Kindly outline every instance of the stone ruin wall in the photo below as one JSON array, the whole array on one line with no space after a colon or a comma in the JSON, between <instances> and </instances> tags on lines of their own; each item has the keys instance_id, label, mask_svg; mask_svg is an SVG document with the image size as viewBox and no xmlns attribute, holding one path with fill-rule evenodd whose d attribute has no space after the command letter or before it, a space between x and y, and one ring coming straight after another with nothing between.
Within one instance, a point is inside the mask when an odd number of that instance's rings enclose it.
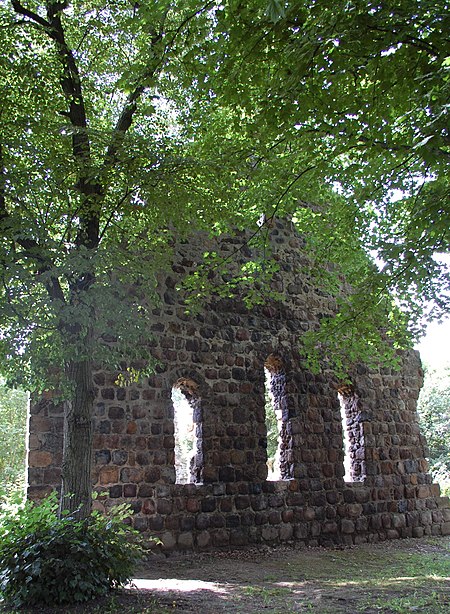
<instances>
[{"instance_id":1,"label":"stone ruin wall","mask_svg":"<svg viewBox=\"0 0 450 614\"><path fill-rule=\"evenodd\" d=\"M134 509L133 524L139 531L161 538L164 550L205 549L260 543L277 544L294 540L309 545L353 544L405 537L450 534L450 504L427 472L426 445L418 427L416 406L423 375L418 352L404 352L400 372L381 367L373 371L360 364L352 376L353 387L340 388L330 373L313 374L303 369L297 341L303 332L316 327L322 314L333 313L334 300L312 286L302 271L309 265L301 251L302 243L289 224L278 222L269 230L274 255L280 266L272 287L283 294L283 303L271 303L248 310L239 300L222 299L194 316L186 315L182 297L175 289L177 279L192 269L203 245L179 245L172 270L160 280L161 305L155 309L149 327L149 345L160 364L155 374L136 385L121 388L114 384L117 375L98 370L93 375L96 392L93 487L102 494L95 504L103 509L126 500ZM37 499L60 485L63 413L48 395L32 406L29 421L28 496ZM171 397L173 385L178 385L189 401L197 441L190 469L192 483L175 484L174 408ZM282 480L267 481L265 405L265 365L270 375L269 388L280 426L279 462ZM346 413L346 428L350 437L351 481L345 481L341 403ZM225 254L234 252L236 245L231 241L221 245Z\"/></svg>"}]
</instances>

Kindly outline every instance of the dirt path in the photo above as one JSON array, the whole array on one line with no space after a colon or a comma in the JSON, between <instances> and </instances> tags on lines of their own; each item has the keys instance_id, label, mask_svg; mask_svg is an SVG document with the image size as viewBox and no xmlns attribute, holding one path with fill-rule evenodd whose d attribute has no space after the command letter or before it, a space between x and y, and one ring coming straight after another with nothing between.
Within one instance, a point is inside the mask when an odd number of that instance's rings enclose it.
<instances>
[{"instance_id":1,"label":"dirt path","mask_svg":"<svg viewBox=\"0 0 450 614\"><path fill-rule=\"evenodd\" d=\"M286 614L304 612L319 614L405 614L409 613L450 614L450 538L430 538L419 540L401 540L342 549L327 550L318 548L304 549L289 547L238 550L205 554L191 554L172 556L154 555L138 570L133 586L97 602L73 607L21 610L20 614L27 612L43 614L59 612L71 614L165 614L183 612L199 614ZM0 612L9 611L0 606Z\"/></svg>"},{"instance_id":2,"label":"dirt path","mask_svg":"<svg viewBox=\"0 0 450 614\"><path fill-rule=\"evenodd\" d=\"M254 614L262 612L279 613L299 612L336 613L423 612L427 614L450 612L450 539L431 539L427 540L405 540L373 545L365 545L338 550L281 548L251 549L222 553L190 555L151 560L140 572L135 582L141 596L152 595L153 604L140 603L142 607L154 608L140 611L165 613L171 611L195 612L209 614L227 612Z\"/></svg>"}]
</instances>

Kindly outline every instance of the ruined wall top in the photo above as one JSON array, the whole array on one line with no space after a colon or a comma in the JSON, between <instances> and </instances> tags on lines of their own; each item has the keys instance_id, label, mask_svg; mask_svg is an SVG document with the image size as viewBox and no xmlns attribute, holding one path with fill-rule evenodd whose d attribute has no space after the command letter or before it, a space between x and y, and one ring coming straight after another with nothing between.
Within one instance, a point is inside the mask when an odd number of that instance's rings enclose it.
<instances>
[{"instance_id":1,"label":"ruined wall top","mask_svg":"<svg viewBox=\"0 0 450 614\"><path fill-rule=\"evenodd\" d=\"M209 547L258 542L271 543L295 539L311 544L348 543L419 534L450 531L450 512L441 511L438 490L427 473L426 448L417 423L416 404L423 376L417 352L403 353L399 372L382 366L372 370L360 363L352 375L352 388L344 390L325 367L318 375L305 369L298 342L305 331L317 329L323 316L335 313L336 301L312 282L302 241L289 221L276 220L260 230L268 239L277 268L270 286L281 297L248 308L240 297L223 296L198 300L198 309L188 314L184 293L176 290L182 278L200 268L204 253L219 250L218 241L202 237L175 245L172 265L159 273L159 302L148 321L148 338L144 340L157 363L155 374L127 387L116 385L117 374L99 370L93 373L96 397L93 486L102 496L99 505L107 507L123 500L132 503L136 528L161 536L167 548ZM62 446L62 409L45 400L33 406L30 421L29 496L38 496L59 484ZM221 254L239 263L264 255L264 241L253 251L248 245L247 232L221 241ZM273 427L277 430L278 445L272 466L268 466L268 434ZM188 445L188 463L180 467L179 456ZM208 281L216 284L224 273L217 268ZM344 466L344 434L347 438L348 472ZM275 415L271 425L267 421L269 402Z\"/></svg>"}]
</instances>

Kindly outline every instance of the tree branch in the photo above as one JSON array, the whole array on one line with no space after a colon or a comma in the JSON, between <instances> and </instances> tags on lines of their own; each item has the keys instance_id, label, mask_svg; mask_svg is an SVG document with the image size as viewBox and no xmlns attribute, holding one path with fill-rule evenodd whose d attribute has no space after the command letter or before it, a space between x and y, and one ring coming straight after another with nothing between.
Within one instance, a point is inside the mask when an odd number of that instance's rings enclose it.
<instances>
[{"instance_id":1,"label":"tree branch","mask_svg":"<svg viewBox=\"0 0 450 614\"><path fill-rule=\"evenodd\" d=\"M132 189L127 189L125 193L119 200L116 206L110 215L105 224L100 234L100 242L105 234L108 228L112 223L114 216L116 212L121 206L130 196L134 192L136 191L136 188Z\"/></svg>"},{"instance_id":2,"label":"tree branch","mask_svg":"<svg viewBox=\"0 0 450 614\"><path fill-rule=\"evenodd\" d=\"M141 76L136 82L135 88L127 98L113 132L111 142L107 150L104 161L104 169L112 165L117 161L117 154L123 142L124 137L131 125L136 111L139 99L148 87L147 82L154 77L155 74L174 44L176 39L188 23L197 16L214 6L214 2L210 1L204 4L201 8L185 17L174 31L169 41L164 47L160 55L156 55L156 59L153 66L148 66ZM162 27L159 33L153 33L151 40L151 46L154 50L163 39Z\"/></svg>"},{"instance_id":3,"label":"tree branch","mask_svg":"<svg viewBox=\"0 0 450 614\"><path fill-rule=\"evenodd\" d=\"M49 22L36 13L25 7L17 0L12 0L12 5L15 12L29 18L30 19L43 27L47 30L51 27Z\"/></svg>"},{"instance_id":4,"label":"tree branch","mask_svg":"<svg viewBox=\"0 0 450 614\"><path fill-rule=\"evenodd\" d=\"M72 139L72 151L74 158L78 165L78 180L75 186L84 199L81 209L79 230L76 240L78 246L82 245L92 250L98 246L99 238L100 202L104 196L103 186L98 182L92 168L90 144L88 130L86 110L79 71L72 51L67 43L61 19L61 12L65 5L58 2L47 1L47 16L50 26L49 35L55 42L62 69L61 86L69 106L68 116L74 129Z\"/></svg>"}]
</instances>

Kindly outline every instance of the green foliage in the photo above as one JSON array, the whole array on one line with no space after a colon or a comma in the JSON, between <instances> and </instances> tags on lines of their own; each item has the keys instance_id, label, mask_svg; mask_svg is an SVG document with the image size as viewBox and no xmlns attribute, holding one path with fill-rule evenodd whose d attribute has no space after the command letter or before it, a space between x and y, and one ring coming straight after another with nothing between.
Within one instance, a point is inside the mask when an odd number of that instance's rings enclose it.
<instances>
[{"instance_id":1,"label":"green foliage","mask_svg":"<svg viewBox=\"0 0 450 614\"><path fill-rule=\"evenodd\" d=\"M298 230L305 235L313 273L324 269L324 259L340 264L330 275L335 286L343 274L348 275L355 291L339 300L342 313L332 331L328 322L320 343L332 358L339 343L349 349L340 359L351 363L354 355L385 354L386 340L402 347L409 343L399 309L410 317L410 331L416 333L425 304L433 302L433 316L448 311L449 271L434 255L449 250L448 120L449 78L448 18L444 0L405 0L399 3L307 3L302 0L204 3L193 0L131 3L116 0L64 5L50 2L47 11L36 3L0 4L1 52L0 90L4 101L0 149L0 221L5 239L0 247L4 268L0 307L4 331L0 344L12 374L38 388L60 386L63 372L53 366L86 357L116 366L125 355L128 363L148 356L143 345L146 312L154 306L155 274L169 262L173 236L181 237L198 228L217 234L234 227L254 230L260 215L293 215ZM217 263L210 253L187 284L198 303L209 292L235 296L243 285L248 306L272 296L262 288L275 270L263 252L254 263ZM381 259L381 272L360 256L363 250ZM64 38L64 52L59 54L55 30ZM138 282L146 291L132 295L131 282ZM311 218L308 202L321 206ZM78 334L62 334L75 324ZM386 332L377 338L377 325ZM66 63L73 55L75 67Z\"/></svg>"},{"instance_id":2,"label":"green foliage","mask_svg":"<svg viewBox=\"0 0 450 614\"><path fill-rule=\"evenodd\" d=\"M326 328L315 340L333 365L336 358L338 369L359 359L394 357L385 346L404 347L410 343L404 324L414 336L423 324L422 317L439 317L449 310L450 269L438 254L447 253L450 243L448 102L450 96L448 26L448 6L444 0L409 0L381 3L353 1L348 3L290 1L282 4L255 1L244 3L224 3L217 13L218 29L222 34L223 60L206 86L209 94L207 114L203 100L198 103L199 112L207 115L211 131L217 126L217 139L225 118L240 136L240 144L253 142L248 161L250 181L241 189L239 218L243 219L261 203L267 215L292 213L299 232L307 234L312 276L330 261L339 265L328 274L336 286L343 273L353 286L352 291L339 297L340 321L323 320ZM316 350L312 341L304 346L307 353ZM373 266L373 256L378 258L378 267ZM364 251L371 258L361 259Z\"/></svg>"},{"instance_id":3,"label":"green foliage","mask_svg":"<svg viewBox=\"0 0 450 614\"><path fill-rule=\"evenodd\" d=\"M440 484L442 491L446 494L450 494L450 366L437 369L425 369L424 385L419 398L418 409L421 429L426 438L429 450L429 459L430 467L434 480Z\"/></svg>"},{"instance_id":4,"label":"green foliage","mask_svg":"<svg viewBox=\"0 0 450 614\"><path fill-rule=\"evenodd\" d=\"M47 10L34 1L0 4L2 125L0 140L0 258L4 266L0 298L3 332L0 349L14 378L28 381L28 388L60 387L64 371L54 366L89 357L116 367L124 355L128 362L148 357L143 344L146 311L154 307L156 273L169 263L173 236L183 237L198 227L216 235L233 227L256 230L259 216L292 215L298 230L307 236L312 272L323 270L324 258L340 264L330 275L335 286L343 273L352 277L354 292L340 299L343 314L333 330L328 326L320 342L332 358L338 345L353 346L340 359L350 361L353 355L383 352L386 340L405 346L404 319L395 327L400 308L411 319L410 331L417 332L424 307L432 301L434 317L448 310L449 271L434 255L449 250L448 122L449 78L448 20L445 0L406 0L381 4L356 0L346 3L265 0L208 2L193 0L131 3L92 1L69 6L50 1ZM213 263L210 253L187 285L198 303L209 292L235 296L243 285L248 306L273 296L262 288L274 269L263 252L254 263ZM382 272L360 257L363 250L380 258ZM305 203L321 205L312 218ZM65 39L60 54L55 30ZM375 340L377 322L386 333ZM133 281L146 290L133 295ZM62 334L75 325L78 334Z\"/></svg>"},{"instance_id":5,"label":"green foliage","mask_svg":"<svg viewBox=\"0 0 450 614\"><path fill-rule=\"evenodd\" d=\"M279 270L278 264L272 259L268 242L267 232L256 230L250 238L242 236L242 242L231 255L224 256L220 251L203 252L203 262L196 267L195 271L183 280L179 287L187 291L187 307L190 313L194 313L209 297L220 298L228 298L242 301L248 309L263 304L272 299L278 300L282 299L282 294L271 289L270 284L274 274ZM248 256L249 247L253 250L251 256ZM246 252L247 256L242 255L241 250Z\"/></svg>"},{"instance_id":6,"label":"green foliage","mask_svg":"<svg viewBox=\"0 0 450 614\"><path fill-rule=\"evenodd\" d=\"M272 466L275 458L279 443L279 428L273 404L268 393L265 393L265 420L267 432L267 460L269 461L269 465Z\"/></svg>"},{"instance_id":7,"label":"green foliage","mask_svg":"<svg viewBox=\"0 0 450 614\"><path fill-rule=\"evenodd\" d=\"M159 300L155 294L156 274L169 264L173 234L184 235L188 226L211 228L214 219L227 216L217 205L232 188L217 180L220 166L192 153L192 145L181 137L173 74L184 70L183 58L213 24L207 5L195 1L140 3L139 7L121 0L110 2L73 3L69 8L55 1L41 7L35 2L0 3L1 54L0 91L2 100L0 146L0 259L2 266L0 355L8 358L3 365L10 381L21 382L28 390L60 389L65 399L73 394L73 383L67 381L64 364L89 360L117 369L150 359L147 346L146 314Z\"/></svg>"},{"instance_id":8,"label":"green foliage","mask_svg":"<svg viewBox=\"0 0 450 614\"><path fill-rule=\"evenodd\" d=\"M27 393L21 390L7 388L4 382L0 377L0 422L1 426L0 435L0 502L9 496L10 492L16 490L24 492L25 467L25 444L28 397Z\"/></svg>"},{"instance_id":9,"label":"green foliage","mask_svg":"<svg viewBox=\"0 0 450 614\"><path fill-rule=\"evenodd\" d=\"M55 605L83 602L105 594L129 581L134 567L141 554L141 548L136 542L133 533L124 522L131 513L125 504L114 507L106 517L95 511L86 519L77 521L66 515L59 519L57 512L58 506L56 494L52 494L38 506L29 502L19 506L3 506L0 517L0 594L8 604L18 607L28 605Z\"/></svg>"}]
</instances>

